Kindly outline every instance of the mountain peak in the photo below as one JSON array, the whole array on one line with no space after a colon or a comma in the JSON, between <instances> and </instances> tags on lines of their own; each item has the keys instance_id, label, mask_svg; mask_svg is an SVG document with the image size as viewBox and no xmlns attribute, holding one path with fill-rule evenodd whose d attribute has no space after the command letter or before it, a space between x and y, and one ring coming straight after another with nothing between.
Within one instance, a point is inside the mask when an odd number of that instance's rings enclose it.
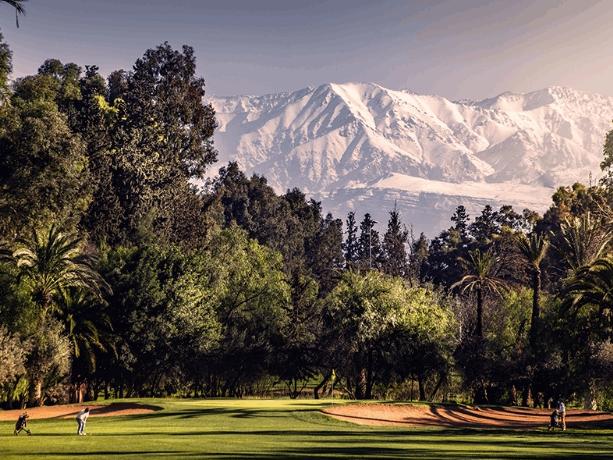
<instances>
[{"instance_id":1,"label":"mountain peak","mask_svg":"<svg viewBox=\"0 0 613 460\"><path fill-rule=\"evenodd\" d=\"M409 215L405 217L421 229L430 231L446 221L455 204L485 204L490 190L508 190L519 187L521 193L507 194L512 204L544 210L553 187L598 175L602 142L613 118L613 99L557 86L522 94L508 92L479 102L451 101L443 97L391 90L375 83L346 82L325 84L292 92L251 97L212 98L220 125L216 138L221 163L235 159L246 171L264 174L278 191L297 186L328 204L329 209L341 214L350 208L371 206L384 212L391 195ZM391 177L401 177L405 179L386 180ZM518 199L525 192L526 200Z\"/></svg>"}]
</instances>

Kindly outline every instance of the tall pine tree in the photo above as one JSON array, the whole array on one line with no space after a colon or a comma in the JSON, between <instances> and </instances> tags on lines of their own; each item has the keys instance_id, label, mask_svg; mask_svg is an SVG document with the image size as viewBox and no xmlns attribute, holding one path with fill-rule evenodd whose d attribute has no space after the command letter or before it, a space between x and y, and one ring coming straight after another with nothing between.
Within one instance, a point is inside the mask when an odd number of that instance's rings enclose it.
<instances>
[{"instance_id":1,"label":"tall pine tree","mask_svg":"<svg viewBox=\"0 0 613 460\"><path fill-rule=\"evenodd\" d=\"M425 277L424 275L427 269L424 265L426 264L429 253L429 243L424 233L422 232L416 241L412 236L411 251L409 258L409 264L410 280L424 281Z\"/></svg>"},{"instance_id":2,"label":"tall pine tree","mask_svg":"<svg viewBox=\"0 0 613 460\"><path fill-rule=\"evenodd\" d=\"M390 212L390 217L388 221L387 230L383 239L383 251L382 270L387 274L395 276L404 277L408 276L408 264L406 247L408 239L408 231L403 226L400 219L400 215L396 208Z\"/></svg>"},{"instance_id":3,"label":"tall pine tree","mask_svg":"<svg viewBox=\"0 0 613 460\"><path fill-rule=\"evenodd\" d=\"M379 233L373 228L377 222L372 219L370 214L366 213L360 225L360 234L358 242L358 260L357 262L358 268L362 270L375 269L379 268L381 264L381 256L382 254Z\"/></svg>"},{"instance_id":4,"label":"tall pine tree","mask_svg":"<svg viewBox=\"0 0 613 460\"><path fill-rule=\"evenodd\" d=\"M323 296L330 292L336 285L340 277L341 270L343 266L342 235L342 221L334 218L329 212L321 222L319 230L313 239L306 254L309 265L315 277L319 282L320 288L319 296Z\"/></svg>"},{"instance_id":5,"label":"tall pine tree","mask_svg":"<svg viewBox=\"0 0 613 460\"><path fill-rule=\"evenodd\" d=\"M453 228L459 232L461 238L464 239L466 238L470 219L465 207L463 205L459 205L452 216L451 221L455 224Z\"/></svg>"},{"instance_id":6,"label":"tall pine tree","mask_svg":"<svg viewBox=\"0 0 613 460\"><path fill-rule=\"evenodd\" d=\"M348 213L346 221L347 232L346 232L347 236L343 246L346 265L347 268L353 268L358 260L358 230L355 217L355 212L352 211Z\"/></svg>"}]
</instances>

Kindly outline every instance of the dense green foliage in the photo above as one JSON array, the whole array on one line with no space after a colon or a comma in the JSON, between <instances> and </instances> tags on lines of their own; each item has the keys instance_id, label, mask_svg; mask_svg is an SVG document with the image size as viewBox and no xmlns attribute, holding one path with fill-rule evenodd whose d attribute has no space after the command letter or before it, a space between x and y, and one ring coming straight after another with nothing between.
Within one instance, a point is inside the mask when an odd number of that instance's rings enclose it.
<instances>
[{"instance_id":1,"label":"dense green foliage","mask_svg":"<svg viewBox=\"0 0 613 460\"><path fill-rule=\"evenodd\" d=\"M472 220L462 205L451 215L451 226L430 241L422 234L415 240L394 207L387 224L350 212L344 224L299 190L277 194L262 176L247 177L235 162L222 166L215 178L203 180L217 157L212 139L216 125L213 108L204 101L204 81L197 76L194 52L189 46L176 51L167 43L146 51L130 71L117 70L105 80L94 66L81 67L49 58L35 74L10 82L11 51L0 39L0 358L0 396L5 407L97 398L174 395L230 397L285 394L295 398L304 394L308 383L314 384L314 397L342 394L353 398L406 397L433 400L459 399L501 403L545 405L559 396L589 405L609 404L613 374L611 298L613 189L606 177L601 185L560 187L546 215L487 207ZM606 140L603 170L610 171L610 134Z\"/></svg>"},{"instance_id":2,"label":"dense green foliage","mask_svg":"<svg viewBox=\"0 0 613 460\"><path fill-rule=\"evenodd\" d=\"M449 357L452 351L454 339L454 322L452 313L444 298L425 288L408 286L401 278L386 276L376 271L369 271L364 275L348 270L339 283L327 298L324 313L326 331L333 350L329 354L336 370L346 377L344 390L357 399L372 399L377 385L388 385L392 382L401 382L410 376L418 380L420 396L425 396L424 384L427 379L438 376L440 381L447 377Z\"/></svg>"}]
</instances>

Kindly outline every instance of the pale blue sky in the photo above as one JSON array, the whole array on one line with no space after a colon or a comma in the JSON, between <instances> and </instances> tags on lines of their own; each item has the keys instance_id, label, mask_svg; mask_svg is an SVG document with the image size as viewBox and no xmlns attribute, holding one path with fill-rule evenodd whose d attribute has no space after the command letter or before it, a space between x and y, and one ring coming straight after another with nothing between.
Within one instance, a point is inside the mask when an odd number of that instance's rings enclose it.
<instances>
[{"instance_id":1,"label":"pale blue sky","mask_svg":"<svg viewBox=\"0 0 613 460\"><path fill-rule=\"evenodd\" d=\"M393 88L405 88L418 92L439 94L452 98L484 98L507 90L522 92L557 84L613 96L613 0L442 0L420 1L382 0L284 0L165 0L31 0L26 3L27 15L20 20L21 28L16 30L13 12L9 6L0 4L0 29L13 49L15 76L33 73L45 58L53 57L82 64L98 64L104 74L119 68L130 68L135 59L146 49L167 40L173 45L190 44L195 48L199 64L198 71L205 77L210 94L260 94L294 89L326 82L371 81Z\"/></svg>"}]
</instances>

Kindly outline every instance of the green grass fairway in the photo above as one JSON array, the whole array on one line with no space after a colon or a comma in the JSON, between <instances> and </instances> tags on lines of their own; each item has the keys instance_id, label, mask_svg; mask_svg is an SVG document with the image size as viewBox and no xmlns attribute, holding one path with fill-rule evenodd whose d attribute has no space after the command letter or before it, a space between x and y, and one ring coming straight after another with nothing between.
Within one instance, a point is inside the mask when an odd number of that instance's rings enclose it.
<instances>
[{"instance_id":1,"label":"green grass fairway","mask_svg":"<svg viewBox=\"0 0 613 460\"><path fill-rule=\"evenodd\" d=\"M87 427L88 437L77 437L75 420L36 420L29 422L34 436L12 436L13 423L0 422L0 459L103 459L114 458L129 459L162 458L194 459L201 458L226 459L247 458L260 459L283 458L384 458L389 459L412 458L426 459L463 458L472 459L611 458L613 451L613 430L570 431L549 433L543 429L525 432L494 430L371 428L332 420L317 411L331 402L323 401L254 400L144 400L148 404L160 405L164 410L145 415L90 418Z\"/></svg>"}]
</instances>

